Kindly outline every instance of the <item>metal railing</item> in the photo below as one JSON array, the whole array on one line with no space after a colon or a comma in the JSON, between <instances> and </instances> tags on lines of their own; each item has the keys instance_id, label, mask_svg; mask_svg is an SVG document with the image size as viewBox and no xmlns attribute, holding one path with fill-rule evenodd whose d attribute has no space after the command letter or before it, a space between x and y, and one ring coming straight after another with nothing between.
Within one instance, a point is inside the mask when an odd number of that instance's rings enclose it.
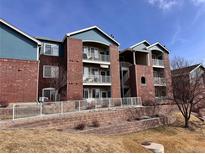
<instances>
[{"instance_id":1,"label":"metal railing","mask_svg":"<svg viewBox=\"0 0 205 154\"><path fill-rule=\"evenodd\" d=\"M90 54L83 53L83 58L84 60L95 61L109 62L110 60L110 56L109 55L101 54L96 54L98 55L93 54L89 55Z\"/></svg>"},{"instance_id":2,"label":"metal railing","mask_svg":"<svg viewBox=\"0 0 205 154\"><path fill-rule=\"evenodd\" d=\"M154 77L154 84L157 85L166 85L166 79L161 77Z\"/></svg>"},{"instance_id":3,"label":"metal railing","mask_svg":"<svg viewBox=\"0 0 205 154\"><path fill-rule=\"evenodd\" d=\"M128 80L130 76L129 71L127 71L126 74L123 75L123 81L124 83Z\"/></svg>"},{"instance_id":4,"label":"metal railing","mask_svg":"<svg viewBox=\"0 0 205 154\"><path fill-rule=\"evenodd\" d=\"M128 62L120 62L120 66L123 67L129 67L133 65L132 63Z\"/></svg>"},{"instance_id":5,"label":"metal railing","mask_svg":"<svg viewBox=\"0 0 205 154\"><path fill-rule=\"evenodd\" d=\"M111 76L97 75L84 75L83 78L83 83L111 83Z\"/></svg>"},{"instance_id":6,"label":"metal railing","mask_svg":"<svg viewBox=\"0 0 205 154\"><path fill-rule=\"evenodd\" d=\"M164 61L159 59L152 59L154 67L155 66L164 66Z\"/></svg>"},{"instance_id":7,"label":"metal railing","mask_svg":"<svg viewBox=\"0 0 205 154\"><path fill-rule=\"evenodd\" d=\"M115 108L120 107L118 108L129 107L133 107L142 106L141 98L139 97L129 97L125 98L105 98L95 99L79 100L67 101L53 102L35 103L31 103L13 104L12 106L5 108L0 108L0 120L14 120L24 118L34 117L41 116L59 114L63 114L79 112L86 111L106 110Z\"/></svg>"}]
</instances>

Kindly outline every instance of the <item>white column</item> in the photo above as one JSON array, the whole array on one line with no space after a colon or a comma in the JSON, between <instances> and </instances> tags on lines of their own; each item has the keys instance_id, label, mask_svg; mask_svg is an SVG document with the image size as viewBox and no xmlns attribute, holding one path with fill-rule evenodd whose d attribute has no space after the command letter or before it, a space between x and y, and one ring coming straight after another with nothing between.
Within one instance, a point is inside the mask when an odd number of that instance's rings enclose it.
<instances>
[{"instance_id":1,"label":"white column","mask_svg":"<svg viewBox=\"0 0 205 154\"><path fill-rule=\"evenodd\" d=\"M136 64L136 62L135 51L133 51L133 62L135 66Z\"/></svg>"},{"instance_id":2,"label":"white column","mask_svg":"<svg viewBox=\"0 0 205 154\"><path fill-rule=\"evenodd\" d=\"M15 104L13 104L13 118L12 118L14 121L15 117Z\"/></svg>"}]
</instances>

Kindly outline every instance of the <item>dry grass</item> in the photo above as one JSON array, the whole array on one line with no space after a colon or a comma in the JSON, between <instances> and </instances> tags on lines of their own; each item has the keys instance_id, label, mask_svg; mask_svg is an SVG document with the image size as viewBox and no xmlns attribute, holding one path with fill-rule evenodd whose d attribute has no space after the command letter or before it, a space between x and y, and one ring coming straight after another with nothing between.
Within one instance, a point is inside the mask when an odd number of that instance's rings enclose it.
<instances>
[{"instance_id":1,"label":"dry grass","mask_svg":"<svg viewBox=\"0 0 205 154\"><path fill-rule=\"evenodd\" d=\"M28 129L2 130L0 133L0 152L150 152L144 149L140 144L145 141L151 141L163 144L165 147L165 152L205 152L205 137L202 131L205 131L205 128L196 128L196 125L194 125L193 129L186 129L177 126L182 123L181 115L177 114L178 119L174 126L165 126L125 135L105 136L94 135L78 134L71 134L66 132L53 130L39 129ZM191 118L192 124L199 124L199 120L193 117Z\"/></svg>"}]
</instances>

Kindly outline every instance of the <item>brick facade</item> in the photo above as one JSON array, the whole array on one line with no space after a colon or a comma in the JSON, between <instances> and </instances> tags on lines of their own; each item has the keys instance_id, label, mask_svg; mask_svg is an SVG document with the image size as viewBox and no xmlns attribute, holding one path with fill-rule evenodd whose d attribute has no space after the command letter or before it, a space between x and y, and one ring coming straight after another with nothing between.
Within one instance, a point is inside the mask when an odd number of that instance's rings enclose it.
<instances>
[{"instance_id":1,"label":"brick facade","mask_svg":"<svg viewBox=\"0 0 205 154\"><path fill-rule=\"evenodd\" d=\"M83 71L82 52L82 41L77 39L69 38L68 37L65 41L67 42L67 49L66 53L67 57L67 100L79 100L83 99Z\"/></svg>"},{"instance_id":2,"label":"brick facade","mask_svg":"<svg viewBox=\"0 0 205 154\"><path fill-rule=\"evenodd\" d=\"M119 54L118 47L114 45L110 45L110 49L109 47L110 53L111 69L110 68L111 76L111 84L112 82L111 91L112 98L119 98L121 97L120 82L120 74L119 59Z\"/></svg>"},{"instance_id":3,"label":"brick facade","mask_svg":"<svg viewBox=\"0 0 205 154\"><path fill-rule=\"evenodd\" d=\"M132 97L141 97L142 101L145 102L153 102L155 98L155 93L153 81L153 70L152 66L136 65L134 65L130 67L130 80L134 82L131 82L131 91ZM145 77L146 83L144 84L141 83L141 78L144 77Z\"/></svg>"},{"instance_id":4,"label":"brick facade","mask_svg":"<svg viewBox=\"0 0 205 154\"><path fill-rule=\"evenodd\" d=\"M72 129L79 124L84 123L87 125L92 125L92 122L97 120L100 124L101 128L112 125L117 128L118 128L119 125L119 129L115 131L118 132L122 129L124 133L127 132L131 132L130 129L133 131L141 130L148 127L145 126L149 125L149 127L147 128L158 126L159 124L152 121L151 122L151 126L150 123L146 123L145 125L141 125L141 123L137 124L135 121L136 118L139 118L143 116L151 116L157 114L161 117L167 117L171 116L173 112L177 111L177 106L173 105L161 105L154 108L150 106L148 107L124 108L120 108L109 110L102 110L86 112L78 112L65 114L61 115L62 114L56 115L44 116L36 118L36 117L28 119L20 119L16 121L5 121L0 124L1 128L9 128L7 127L14 128L49 128L68 129ZM110 129L106 130L106 133L112 133L113 131L112 132L113 127ZM125 123L126 122L128 122L127 124L124 128L121 128L121 124ZM167 123L173 122L172 118L167 120L171 120ZM132 129L132 126L135 126L136 129ZM127 121L129 119L133 120L130 122ZM130 123L134 123L130 127ZM127 128L128 130L125 129Z\"/></svg>"},{"instance_id":5,"label":"brick facade","mask_svg":"<svg viewBox=\"0 0 205 154\"><path fill-rule=\"evenodd\" d=\"M0 101L13 102L31 102L36 101L38 96L37 92L38 84L38 68L39 62L37 61L17 60L9 59L0 59Z\"/></svg>"},{"instance_id":6,"label":"brick facade","mask_svg":"<svg viewBox=\"0 0 205 154\"><path fill-rule=\"evenodd\" d=\"M164 53L163 56L164 62L164 66L165 68L164 69L166 82L167 94L167 96L172 98L173 94L172 84L171 71L170 66L169 57L168 53Z\"/></svg>"},{"instance_id":7,"label":"brick facade","mask_svg":"<svg viewBox=\"0 0 205 154\"><path fill-rule=\"evenodd\" d=\"M42 89L45 88L53 87L54 86L52 80L56 80L57 79L47 78L43 78L43 66L47 65L52 66L56 66L61 67L61 65L65 65L62 63L65 63L64 57L53 56L41 55L40 54L40 59L39 74L39 81L38 96L41 97L42 97ZM63 98L66 96L62 97L61 96L61 100L65 100L67 98Z\"/></svg>"}]
</instances>

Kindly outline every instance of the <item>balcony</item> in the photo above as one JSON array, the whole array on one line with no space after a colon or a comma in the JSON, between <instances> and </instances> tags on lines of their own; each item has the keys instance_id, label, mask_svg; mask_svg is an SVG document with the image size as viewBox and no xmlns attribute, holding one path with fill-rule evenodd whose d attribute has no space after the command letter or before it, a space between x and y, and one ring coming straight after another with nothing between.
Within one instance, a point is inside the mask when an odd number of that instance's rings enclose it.
<instances>
[{"instance_id":1,"label":"balcony","mask_svg":"<svg viewBox=\"0 0 205 154\"><path fill-rule=\"evenodd\" d=\"M101 54L94 54L88 55L90 54L83 53L83 62L92 63L106 64L110 64L110 56L109 55Z\"/></svg>"},{"instance_id":2,"label":"balcony","mask_svg":"<svg viewBox=\"0 0 205 154\"><path fill-rule=\"evenodd\" d=\"M161 77L154 77L154 85L157 86L166 86L166 79Z\"/></svg>"},{"instance_id":3,"label":"balcony","mask_svg":"<svg viewBox=\"0 0 205 154\"><path fill-rule=\"evenodd\" d=\"M159 59L152 59L153 63L153 67L160 67L164 68L164 61Z\"/></svg>"},{"instance_id":4,"label":"balcony","mask_svg":"<svg viewBox=\"0 0 205 154\"><path fill-rule=\"evenodd\" d=\"M111 85L111 76L97 75L84 75L83 78L83 85L98 85L107 86Z\"/></svg>"}]
</instances>

